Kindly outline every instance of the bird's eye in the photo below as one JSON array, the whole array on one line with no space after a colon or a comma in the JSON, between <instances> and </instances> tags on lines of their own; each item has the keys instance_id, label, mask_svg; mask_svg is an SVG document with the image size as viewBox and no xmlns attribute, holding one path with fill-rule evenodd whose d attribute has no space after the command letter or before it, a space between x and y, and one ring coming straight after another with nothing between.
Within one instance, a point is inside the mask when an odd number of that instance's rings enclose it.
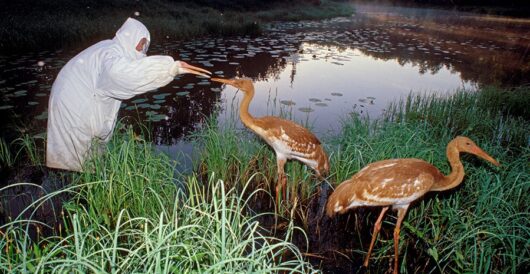
<instances>
[{"instance_id":1,"label":"bird's eye","mask_svg":"<svg viewBox=\"0 0 530 274\"><path fill-rule=\"evenodd\" d=\"M466 146L467 144L468 146L472 144L468 142L466 142Z\"/></svg>"}]
</instances>

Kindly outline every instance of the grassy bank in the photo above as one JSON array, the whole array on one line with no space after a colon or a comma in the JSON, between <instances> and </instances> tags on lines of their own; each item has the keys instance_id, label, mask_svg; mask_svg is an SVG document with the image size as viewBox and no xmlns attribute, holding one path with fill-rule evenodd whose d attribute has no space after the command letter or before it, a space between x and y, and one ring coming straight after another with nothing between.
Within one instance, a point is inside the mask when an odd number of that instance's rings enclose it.
<instances>
[{"instance_id":1,"label":"grassy bank","mask_svg":"<svg viewBox=\"0 0 530 274\"><path fill-rule=\"evenodd\" d=\"M288 20L319 19L350 15L354 12L350 4L324 0L317 7L304 1L232 1L225 5L220 1L170 1L166 0L146 1L127 1L123 0L103 1L70 1L62 0L49 2L35 1L11 2L6 4L0 14L0 50L5 51L38 50L63 48L67 46L84 47L99 40L111 38L127 17L133 17L143 21L150 31L154 45L166 40L172 41L207 35L221 36L230 35L255 35L261 33L263 23L276 20Z\"/></svg>"},{"instance_id":2,"label":"grassy bank","mask_svg":"<svg viewBox=\"0 0 530 274\"><path fill-rule=\"evenodd\" d=\"M378 120L370 120L353 115L344 119L342 133L325 141L327 150L331 157L331 174L328 181L335 185L349 178L367 164L381 159L414 157L426 160L437 166L446 174L450 171L445 152L446 146L450 140L458 135L468 136L502 163L502 168L496 168L473 156L462 154L466 172L465 182L457 189L443 193L430 194L411 208L404 222L401 237L401 273L438 271L443 272L471 272L475 273L496 272L517 273L530 265L530 252L528 239L530 235L530 207L527 202L530 197L530 178L529 167L530 151L528 135L530 129L528 113L521 107L527 99L530 92L528 88L506 91L495 88L485 88L477 93L462 91L449 97L432 95L413 95L391 105L383 118ZM227 184L235 185L248 180L250 174L259 173L261 177L254 177L254 184L264 187L271 187L275 181L275 158L270 149L246 130L239 131L230 125L222 130L213 123L204 129L198 139L203 148L200 169L201 173L215 172L225 179ZM316 192L317 181L310 175L311 171L296 162L289 162L287 166L289 199L283 207L291 209L295 206L294 199L303 202L296 208L299 224L306 229L311 227L308 205ZM389 231L376 246L377 251L371 262L371 270L377 273L385 272L393 254L392 230L395 218L387 217L383 226ZM354 268L359 266L369 244L369 239L361 241L361 245L352 238L353 244L332 251L350 256ZM338 223L348 223L347 218L361 218L361 231L370 231L377 215L365 212L360 215L354 213L340 216ZM328 239L338 239L351 238L351 234L339 234L331 223ZM328 252L329 250L313 250L310 245L308 253ZM317 233L307 230L308 235ZM352 269L345 266L342 270ZM329 258L332 264L335 259Z\"/></svg>"},{"instance_id":3,"label":"grassy bank","mask_svg":"<svg viewBox=\"0 0 530 274\"><path fill-rule=\"evenodd\" d=\"M156 153L151 145L143 141L136 141L131 132L117 135L109 145L109 151L88 165L91 172L73 175L73 182L65 189L45 195L34 202L35 206L41 205L54 196L67 194L71 197L58 214L62 220L55 229L55 236L42 236L39 232L45 224L36 220L16 219L0 227L0 265L3 273L29 272L46 273L52 271L76 272L173 273L266 272L290 271L297 273L311 272L311 266L304 262L299 249L288 241L295 227L291 224L285 239L278 239L265 234L256 219L243 214L247 209L247 200L260 190L228 188L212 173L207 182L199 182L196 177L177 178L174 174L174 163L164 156ZM37 237L30 241L28 231L37 228ZM37 211L34 207L28 207L28 211ZM26 182L17 185L30 187ZM16 185L12 185L1 190L2 192Z\"/></svg>"},{"instance_id":4,"label":"grassy bank","mask_svg":"<svg viewBox=\"0 0 530 274\"><path fill-rule=\"evenodd\" d=\"M435 269L443 273L448 272L488 273L495 272L519 273L528 267L530 262L530 252L528 239L530 235L530 207L527 202L530 197L530 178L529 167L530 151L528 135L530 128L528 120L511 114L515 108L511 105L493 104L498 90L485 89L477 93L460 92L450 97L412 95L390 107L384 120L375 122L364 120L354 116L346 120L342 135L335 141L339 148L332 165L335 177L332 181L339 182L347 178L367 164L381 159L410 157L424 159L432 163L446 174L450 171L445 152L446 144L457 135L467 135L486 151L501 162L502 168L497 168L473 156L462 154L466 175L462 185L451 191L429 195L411 208L403 224L401 235L401 272L429 272ZM377 250L371 266L384 272L393 248L392 238L390 234L376 245ZM396 219L386 217L386 227L391 230ZM529 94L527 89L518 95L522 99ZM420 266L417 262L417 258L424 258ZM358 256L363 255L362 250L357 250Z\"/></svg>"},{"instance_id":5,"label":"grassy bank","mask_svg":"<svg viewBox=\"0 0 530 274\"><path fill-rule=\"evenodd\" d=\"M213 119L191 137L201 152L193 174L186 176L173 174L176 163L161 154L156 154L149 143L138 140L129 132L116 135L109 147L109 151L90 164L92 172L74 176L74 182L62 191L70 197L61 213L62 221L54 237L39 236L36 242L29 239L28 227L39 226L35 221L15 220L0 227L0 265L5 272L48 272L52 270L76 271L173 272L278 272L282 270L301 272L314 271L303 255L309 254L335 264L343 262L309 245L307 250L293 245L293 235L312 236L308 207L318 183L307 168L294 161L287 164L288 184L288 199L283 205L290 213L282 213L281 220L288 220L284 232L275 237L258 220L265 212L253 212L256 195L266 192L277 178L272 150L245 129L239 129L233 124L222 127ZM354 115L344 118L343 132L324 141L331 158L331 174L327 180L335 186L371 162L387 158L412 157L427 160L448 174L449 167L445 154L446 144L457 135L468 136L503 165L498 168L472 156L462 155L466 173L464 183L454 190L443 193L430 194L411 208L404 221L401 234L400 263L402 273L455 272L488 273L492 272L519 273L530 266L530 215L529 126L526 108L518 108L530 90L524 87L514 95L496 89L485 89L478 92L458 92L450 97L412 95L390 106L382 119L370 120ZM351 263L342 269L358 268L366 251L370 238L358 231L370 231L377 211L342 215L327 226L328 240L341 241L342 245L330 245L334 252ZM396 218L387 216L370 262L370 271L377 273L387 271L393 254L392 229ZM338 225L347 223L347 218L360 219L360 229L351 222L353 233L341 234ZM13 161L13 156L2 152L3 161ZM61 193L51 193L35 203L40 204L49 197ZM8 145L0 143L0 153Z\"/></svg>"}]
</instances>

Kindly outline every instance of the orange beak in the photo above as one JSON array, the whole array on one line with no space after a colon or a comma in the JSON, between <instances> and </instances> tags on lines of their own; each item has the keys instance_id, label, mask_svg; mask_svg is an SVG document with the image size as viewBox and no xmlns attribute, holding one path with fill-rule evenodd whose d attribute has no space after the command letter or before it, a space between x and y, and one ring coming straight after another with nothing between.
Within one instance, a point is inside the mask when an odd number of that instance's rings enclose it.
<instances>
[{"instance_id":1,"label":"orange beak","mask_svg":"<svg viewBox=\"0 0 530 274\"><path fill-rule=\"evenodd\" d=\"M477 146L473 149L473 153L487 161L491 162L492 164L496 166L500 166L500 163L497 161L492 157L480 148Z\"/></svg>"},{"instance_id":2,"label":"orange beak","mask_svg":"<svg viewBox=\"0 0 530 274\"><path fill-rule=\"evenodd\" d=\"M234 81L230 79L214 78L212 78L209 80L222 83L230 85L234 85Z\"/></svg>"},{"instance_id":3,"label":"orange beak","mask_svg":"<svg viewBox=\"0 0 530 274\"><path fill-rule=\"evenodd\" d=\"M202 76L208 78L210 78L211 72L207 70L194 66L187 64L186 62L180 61L180 65L182 69L182 73L188 73L197 75Z\"/></svg>"}]
</instances>

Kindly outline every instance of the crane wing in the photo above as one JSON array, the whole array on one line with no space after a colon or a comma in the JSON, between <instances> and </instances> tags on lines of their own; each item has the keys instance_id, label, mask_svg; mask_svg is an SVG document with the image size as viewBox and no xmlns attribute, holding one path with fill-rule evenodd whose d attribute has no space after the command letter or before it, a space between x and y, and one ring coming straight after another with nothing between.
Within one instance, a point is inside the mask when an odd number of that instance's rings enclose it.
<instances>
[{"instance_id":1,"label":"crane wing","mask_svg":"<svg viewBox=\"0 0 530 274\"><path fill-rule=\"evenodd\" d=\"M321 143L316 136L307 129L300 125L291 121L270 116L269 116L256 119L256 124L266 132L269 138L280 140L289 146L293 151L305 154L309 150L321 145Z\"/></svg>"}]
</instances>

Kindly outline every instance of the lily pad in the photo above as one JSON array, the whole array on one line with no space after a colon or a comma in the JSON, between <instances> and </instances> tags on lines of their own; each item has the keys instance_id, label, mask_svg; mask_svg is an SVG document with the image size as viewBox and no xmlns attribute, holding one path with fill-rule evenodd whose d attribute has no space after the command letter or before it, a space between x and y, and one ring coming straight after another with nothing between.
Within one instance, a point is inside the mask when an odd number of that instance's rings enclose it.
<instances>
[{"instance_id":1,"label":"lily pad","mask_svg":"<svg viewBox=\"0 0 530 274\"><path fill-rule=\"evenodd\" d=\"M287 106L293 106L297 104L291 100L281 100L280 103Z\"/></svg>"},{"instance_id":2,"label":"lily pad","mask_svg":"<svg viewBox=\"0 0 530 274\"><path fill-rule=\"evenodd\" d=\"M176 95L179 96L185 96L189 94L191 92L185 91L181 92L177 92Z\"/></svg>"},{"instance_id":3,"label":"lily pad","mask_svg":"<svg viewBox=\"0 0 530 274\"><path fill-rule=\"evenodd\" d=\"M156 100L152 103L157 104L162 104L167 100L163 99L159 99L161 100Z\"/></svg>"},{"instance_id":4,"label":"lily pad","mask_svg":"<svg viewBox=\"0 0 530 274\"><path fill-rule=\"evenodd\" d=\"M326 103L320 102L319 103L315 103L316 106L324 107L328 106Z\"/></svg>"},{"instance_id":5,"label":"lily pad","mask_svg":"<svg viewBox=\"0 0 530 274\"><path fill-rule=\"evenodd\" d=\"M312 102L321 102L321 100L316 98L310 98L309 101Z\"/></svg>"},{"instance_id":6,"label":"lily pad","mask_svg":"<svg viewBox=\"0 0 530 274\"><path fill-rule=\"evenodd\" d=\"M43 112L39 115L35 117L35 119L40 120L44 120L48 118L48 113L49 112L45 111Z\"/></svg>"},{"instance_id":7,"label":"lily pad","mask_svg":"<svg viewBox=\"0 0 530 274\"><path fill-rule=\"evenodd\" d=\"M343 96L343 94L342 93L334 92L330 94L333 96Z\"/></svg>"},{"instance_id":8,"label":"lily pad","mask_svg":"<svg viewBox=\"0 0 530 274\"><path fill-rule=\"evenodd\" d=\"M135 104L138 104L143 103L147 101L148 101L148 99L142 98L140 99L136 99L132 101L131 102Z\"/></svg>"},{"instance_id":9,"label":"lily pad","mask_svg":"<svg viewBox=\"0 0 530 274\"><path fill-rule=\"evenodd\" d=\"M10 109L14 107L11 105L3 105L5 106L0 106L0 110Z\"/></svg>"},{"instance_id":10,"label":"lily pad","mask_svg":"<svg viewBox=\"0 0 530 274\"><path fill-rule=\"evenodd\" d=\"M309 113L314 111L315 110L309 107L303 107L298 109L298 110L302 112Z\"/></svg>"},{"instance_id":11,"label":"lily pad","mask_svg":"<svg viewBox=\"0 0 530 274\"><path fill-rule=\"evenodd\" d=\"M139 104L138 107L141 108L145 108L143 109L148 108L149 108L152 106L148 103L141 103L143 104Z\"/></svg>"},{"instance_id":12,"label":"lily pad","mask_svg":"<svg viewBox=\"0 0 530 274\"><path fill-rule=\"evenodd\" d=\"M166 119L167 116L163 114L159 114L155 112L147 112L147 121L156 122L158 122L162 120Z\"/></svg>"},{"instance_id":13,"label":"lily pad","mask_svg":"<svg viewBox=\"0 0 530 274\"><path fill-rule=\"evenodd\" d=\"M169 93L163 93L154 95L153 94L153 98L156 99L163 99L167 96L171 94Z\"/></svg>"},{"instance_id":14,"label":"lily pad","mask_svg":"<svg viewBox=\"0 0 530 274\"><path fill-rule=\"evenodd\" d=\"M27 104L31 106L36 105L40 104L39 103L34 101L29 101Z\"/></svg>"},{"instance_id":15,"label":"lily pad","mask_svg":"<svg viewBox=\"0 0 530 274\"><path fill-rule=\"evenodd\" d=\"M18 91L17 91L13 93L15 97L18 97L27 95L27 90L20 90Z\"/></svg>"}]
</instances>

